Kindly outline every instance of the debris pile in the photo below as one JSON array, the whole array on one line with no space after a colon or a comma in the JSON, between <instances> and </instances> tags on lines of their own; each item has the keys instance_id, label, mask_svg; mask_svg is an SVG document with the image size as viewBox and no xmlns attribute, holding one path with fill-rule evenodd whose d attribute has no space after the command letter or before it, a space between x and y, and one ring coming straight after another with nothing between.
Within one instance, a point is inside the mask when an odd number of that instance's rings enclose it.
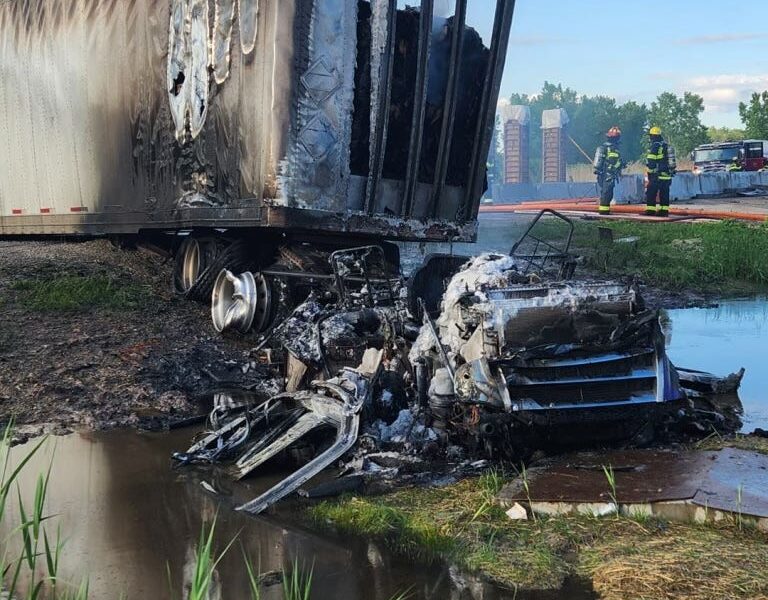
<instances>
[{"instance_id":1,"label":"debris pile","mask_svg":"<svg viewBox=\"0 0 768 600\"><path fill-rule=\"evenodd\" d=\"M684 414L690 408L677 371L667 357L657 311L647 309L635 288L618 283L565 281L529 270L533 261L513 255L487 254L469 259L459 268L420 272L417 287L443 290L439 309L420 300L413 304L414 283L371 267L384 253L367 247L331 254L332 274L265 334L255 353L278 368L280 392L252 404L218 402L209 418L210 428L187 451L173 456L180 463L227 464L235 478L244 477L277 456L298 458L303 464L282 482L239 508L256 514L300 487L328 466L345 460L341 479L301 493L316 496L394 478L421 481L443 464L438 481L453 481L461 472L483 466L488 459L518 458L536 448L630 438L660 422ZM685 381L715 390L724 384L686 370ZM233 306L247 316L250 307L234 295L221 309L223 314Z\"/></svg>"}]
</instances>

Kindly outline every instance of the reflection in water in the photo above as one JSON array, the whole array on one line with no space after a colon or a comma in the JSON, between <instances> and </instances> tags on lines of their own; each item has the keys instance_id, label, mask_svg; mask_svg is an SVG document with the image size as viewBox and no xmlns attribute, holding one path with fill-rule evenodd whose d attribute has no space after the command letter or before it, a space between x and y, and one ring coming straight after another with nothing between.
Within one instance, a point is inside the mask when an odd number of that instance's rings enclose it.
<instances>
[{"instance_id":1,"label":"reflection in water","mask_svg":"<svg viewBox=\"0 0 768 600\"><path fill-rule=\"evenodd\" d=\"M67 541L60 571L66 580L78 581L86 574L90 579L91 597L101 599L169 599L168 568L176 598L188 585L194 565L194 550L203 524L217 516L216 534L219 550L237 536L236 542L219 564L213 598L249 600L247 574L243 564L243 552L247 553L262 572L281 569L294 561L313 569L313 598L385 600L409 588L413 599L422 599L583 598L593 598L576 584L575 590L529 596L500 590L467 576L459 576L444 565L425 566L392 555L375 543L362 540L319 535L290 522L289 516L252 518L232 510L232 506L272 486L282 475L278 473L236 484L224 476L213 486L218 489L231 488L232 495L220 503L204 491L192 471L173 471L169 463L170 452L188 442L191 432L182 430L168 434L142 434L126 431L76 434L53 439L22 474L22 490L33 490L37 473L45 472L55 450L55 457L49 489L48 514L55 514ZM276 600L282 597L280 585L265 589L264 599ZM15 447L13 457L17 461L29 445ZM10 506L10 516L18 515L18 507Z\"/></svg>"},{"instance_id":2,"label":"reflection in water","mask_svg":"<svg viewBox=\"0 0 768 600\"><path fill-rule=\"evenodd\" d=\"M718 375L725 375L742 367L746 369L739 393L745 411L743 431L749 432L757 427L768 428L768 371L765 367L768 350L768 302L764 299L751 300L723 301L717 308L668 310L671 323L667 328L668 352L673 362L682 367L708 371Z\"/></svg>"},{"instance_id":3,"label":"reflection in water","mask_svg":"<svg viewBox=\"0 0 768 600\"><path fill-rule=\"evenodd\" d=\"M407 274L422 262L424 254L435 253L445 253L457 255L472 256L487 252L509 253L512 246L524 232L533 216L523 216L512 214L493 213L482 215L479 221L477 243L456 243L452 244L444 243L436 244L400 243L401 260L403 271Z\"/></svg>"}]
</instances>

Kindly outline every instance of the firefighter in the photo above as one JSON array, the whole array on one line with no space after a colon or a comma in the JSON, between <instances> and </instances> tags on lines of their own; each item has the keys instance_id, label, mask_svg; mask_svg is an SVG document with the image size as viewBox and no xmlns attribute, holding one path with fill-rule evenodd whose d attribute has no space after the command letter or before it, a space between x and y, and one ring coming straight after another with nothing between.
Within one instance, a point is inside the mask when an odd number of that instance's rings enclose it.
<instances>
[{"instance_id":1,"label":"firefighter","mask_svg":"<svg viewBox=\"0 0 768 600\"><path fill-rule=\"evenodd\" d=\"M740 157L734 157L731 162L727 165L726 170L728 172L736 172L743 171L743 167L739 158Z\"/></svg>"},{"instance_id":2,"label":"firefighter","mask_svg":"<svg viewBox=\"0 0 768 600\"><path fill-rule=\"evenodd\" d=\"M658 126L654 126L649 129L650 147L646 159L647 180L646 197L646 207L645 214L666 217L669 213L669 205L671 181L676 171L676 162L674 149L666 143L662 136L661 130Z\"/></svg>"},{"instance_id":3,"label":"firefighter","mask_svg":"<svg viewBox=\"0 0 768 600\"><path fill-rule=\"evenodd\" d=\"M597 176L597 180L600 190L600 195L598 211L600 215L610 213L610 205L613 198L614 188L623 166L619 150L619 145L621 137L621 130L615 126L609 129L606 135L606 141L597 148L593 162L594 172Z\"/></svg>"}]
</instances>

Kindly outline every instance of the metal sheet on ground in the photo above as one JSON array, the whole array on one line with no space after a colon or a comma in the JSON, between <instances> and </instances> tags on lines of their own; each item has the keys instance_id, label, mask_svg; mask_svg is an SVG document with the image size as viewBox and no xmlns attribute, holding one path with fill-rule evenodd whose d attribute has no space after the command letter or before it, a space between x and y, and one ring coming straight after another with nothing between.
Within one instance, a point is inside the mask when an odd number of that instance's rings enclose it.
<instances>
[{"instance_id":1,"label":"metal sheet on ground","mask_svg":"<svg viewBox=\"0 0 768 600\"><path fill-rule=\"evenodd\" d=\"M692 499L694 503L709 508L735 512L762 517L768 517L768 456L731 448L726 448L716 453L710 462L706 480Z\"/></svg>"},{"instance_id":2,"label":"metal sheet on ground","mask_svg":"<svg viewBox=\"0 0 768 600\"><path fill-rule=\"evenodd\" d=\"M528 487L527 493L520 478L507 485L500 493L500 498L505 504L519 501L588 503L611 501L611 491L603 466L611 467L615 476L617 501L623 504L639 504L666 501L689 500L702 506L763 517L768 516L768 456L746 451L728 448L718 452L647 450L633 450L571 454L540 470L531 468L527 473Z\"/></svg>"}]
</instances>

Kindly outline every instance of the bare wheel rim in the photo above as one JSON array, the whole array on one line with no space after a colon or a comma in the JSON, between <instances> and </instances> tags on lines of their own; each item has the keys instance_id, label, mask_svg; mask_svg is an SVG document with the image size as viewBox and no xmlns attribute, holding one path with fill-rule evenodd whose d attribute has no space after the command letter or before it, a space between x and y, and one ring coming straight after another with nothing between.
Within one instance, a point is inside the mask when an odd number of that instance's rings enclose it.
<instances>
[{"instance_id":1,"label":"bare wheel rim","mask_svg":"<svg viewBox=\"0 0 768 600\"><path fill-rule=\"evenodd\" d=\"M199 242L191 238L185 246L182 267L181 280L184 291L190 290L200 276L201 268L201 250Z\"/></svg>"}]
</instances>

